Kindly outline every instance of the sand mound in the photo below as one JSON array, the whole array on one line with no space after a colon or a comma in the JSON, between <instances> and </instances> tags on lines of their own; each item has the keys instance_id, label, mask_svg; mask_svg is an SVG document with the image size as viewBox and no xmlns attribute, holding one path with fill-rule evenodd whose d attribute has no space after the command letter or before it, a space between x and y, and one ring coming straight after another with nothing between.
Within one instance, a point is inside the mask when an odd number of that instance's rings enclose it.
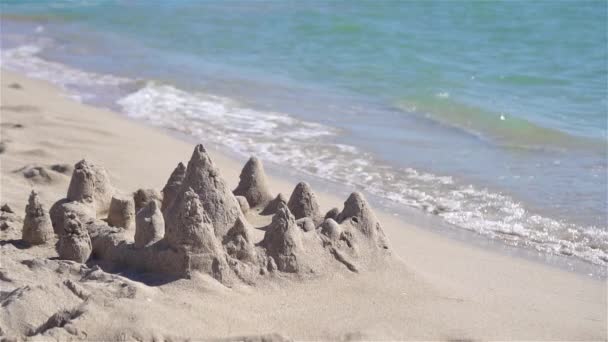
<instances>
[{"instance_id":1,"label":"sand mound","mask_svg":"<svg viewBox=\"0 0 608 342\"><path fill-rule=\"evenodd\" d=\"M260 160L255 157L251 157L242 169L240 176L240 180L237 188L233 191L234 195L241 196L246 198L250 207L254 207L266 205L266 204L273 199L272 195L270 191L263 166Z\"/></svg>"},{"instance_id":2,"label":"sand mound","mask_svg":"<svg viewBox=\"0 0 608 342\"><path fill-rule=\"evenodd\" d=\"M287 205L290 211L292 212L296 219L307 217L311 218L316 224L320 223L321 217L319 206L316 197L309 184L305 182L301 182L296 185L293 191Z\"/></svg>"},{"instance_id":3,"label":"sand mound","mask_svg":"<svg viewBox=\"0 0 608 342\"><path fill-rule=\"evenodd\" d=\"M63 173L53 170L52 167L48 167L39 165L27 165L23 167L14 171L14 173L22 174L23 177L29 181L36 184L51 184L61 180L61 179L65 177Z\"/></svg>"},{"instance_id":4,"label":"sand mound","mask_svg":"<svg viewBox=\"0 0 608 342\"><path fill-rule=\"evenodd\" d=\"M0 209L0 231L8 233L16 231L21 226L23 221L21 217L17 215L14 211L8 204L4 204Z\"/></svg>"},{"instance_id":5,"label":"sand mound","mask_svg":"<svg viewBox=\"0 0 608 342\"><path fill-rule=\"evenodd\" d=\"M67 200L82 203L94 209L97 214L104 214L108 211L114 190L110 182L107 172L101 167L93 164L84 160L82 160L75 164L72 176L67 193Z\"/></svg>"},{"instance_id":6,"label":"sand mound","mask_svg":"<svg viewBox=\"0 0 608 342\"><path fill-rule=\"evenodd\" d=\"M171 174L165 186L162 191L163 196L163 200L161 210L164 214L167 208L171 206L179 191L181 187L183 181L186 175L186 169L185 165L180 161L177 166Z\"/></svg>"},{"instance_id":7,"label":"sand mound","mask_svg":"<svg viewBox=\"0 0 608 342\"><path fill-rule=\"evenodd\" d=\"M36 191L32 190L27 204L25 210L25 218L23 223L22 240L29 244L34 245L43 244L51 241L54 237L54 233L49 215L43 206Z\"/></svg>"},{"instance_id":8,"label":"sand mound","mask_svg":"<svg viewBox=\"0 0 608 342\"><path fill-rule=\"evenodd\" d=\"M334 207L327 212L324 217L324 220L330 218L336 220L338 219L340 212L341 212L339 208L335 207Z\"/></svg>"},{"instance_id":9,"label":"sand mound","mask_svg":"<svg viewBox=\"0 0 608 342\"><path fill-rule=\"evenodd\" d=\"M311 218L307 217L302 218L297 220L296 221L297 226L305 232L313 231L316 228L314 222Z\"/></svg>"},{"instance_id":10,"label":"sand mound","mask_svg":"<svg viewBox=\"0 0 608 342\"><path fill-rule=\"evenodd\" d=\"M323 234L332 240L335 241L339 240L342 236L343 230L338 223L334 220L330 218L329 218L325 220L321 226L321 233Z\"/></svg>"},{"instance_id":11,"label":"sand mound","mask_svg":"<svg viewBox=\"0 0 608 342\"><path fill-rule=\"evenodd\" d=\"M65 164L61 163L60 164L56 164L50 165L50 169L58 173L65 174L63 175L67 175L72 172L73 172L73 166L69 164Z\"/></svg>"}]
</instances>

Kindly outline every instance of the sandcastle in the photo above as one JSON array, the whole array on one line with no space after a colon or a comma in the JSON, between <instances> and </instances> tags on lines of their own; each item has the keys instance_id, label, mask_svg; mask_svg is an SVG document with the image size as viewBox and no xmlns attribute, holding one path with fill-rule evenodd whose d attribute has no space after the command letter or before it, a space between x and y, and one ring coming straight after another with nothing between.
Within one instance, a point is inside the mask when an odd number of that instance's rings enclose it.
<instances>
[{"instance_id":1,"label":"sandcastle","mask_svg":"<svg viewBox=\"0 0 608 342\"><path fill-rule=\"evenodd\" d=\"M155 243L163 238L165 234L165 224L163 216L156 201L150 201L147 206L138 211L136 218L136 229L134 239L136 248L142 248Z\"/></svg>"},{"instance_id":2,"label":"sandcastle","mask_svg":"<svg viewBox=\"0 0 608 342\"><path fill-rule=\"evenodd\" d=\"M263 276L296 274L300 278L342 269L358 272L374 260L390 254L389 247L379 222L362 194L353 192L345 202L343 210L333 208L323 218L315 196L309 184L303 182L298 184L288 200L281 194L274 196L269 190L261 161L252 157L244 167L237 188L231 192L203 145L197 145L186 167L180 162L170 176L162 191L162 196L154 189L140 190L134 193L133 198L125 198L111 185L104 169L84 160L76 164L67 198L59 200L50 211L55 233L59 235L57 250L60 258L81 262L94 262L110 270L128 269L188 278L195 272L207 274L228 286L238 281L251 284ZM248 220L249 215L272 215L272 220L267 226L254 228ZM131 213L132 204L135 208L135 231L124 229ZM264 230L263 238L256 241L255 229ZM107 222L101 219L109 211Z\"/></svg>"},{"instance_id":3,"label":"sandcastle","mask_svg":"<svg viewBox=\"0 0 608 342\"><path fill-rule=\"evenodd\" d=\"M307 217L311 218L316 224L320 223L321 215L315 194L309 184L305 182L300 182L295 187L287 204L288 208L294 215L296 219Z\"/></svg>"},{"instance_id":4,"label":"sandcastle","mask_svg":"<svg viewBox=\"0 0 608 342\"><path fill-rule=\"evenodd\" d=\"M273 199L272 195L269 189L263 166L260 160L255 157L251 157L244 166L240 175L240 180L238 186L233 192L236 196L243 196L247 201L250 207L255 207L265 205Z\"/></svg>"},{"instance_id":5,"label":"sandcastle","mask_svg":"<svg viewBox=\"0 0 608 342\"><path fill-rule=\"evenodd\" d=\"M71 180L69 186L66 198L72 202L79 202L94 209L97 214L107 213L114 190L110 183L106 170L91 163L85 160L82 160L75 164Z\"/></svg>"},{"instance_id":6,"label":"sandcastle","mask_svg":"<svg viewBox=\"0 0 608 342\"><path fill-rule=\"evenodd\" d=\"M87 230L73 213L66 213L64 220L64 227L58 243L56 247L58 255L60 259L70 260L82 263L86 262L91 254L92 250L91 240Z\"/></svg>"},{"instance_id":7,"label":"sandcastle","mask_svg":"<svg viewBox=\"0 0 608 342\"><path fill-rule=\"evenodd\" d=\"M25 211L25 216L23 224L22 236L22 240L32 245L44 244L50 241L54 238L54 233L49 215L43 206L36 191L32 190Z\"/></svg>"},{"instance_id":8,"label":"sandcastle","mask_svg":"<svg viewBox=\"0 0 608 342\"><path fill-rule=\"evenodd\" d=\"M177 194L186 175L186 169L185 165L180 161L177 166L172 173L169 178L165 186L162 191L163 195L163 199L161 207L161 211L164 213L168 207L172 204Z\"/></svg>"}]
</instances>

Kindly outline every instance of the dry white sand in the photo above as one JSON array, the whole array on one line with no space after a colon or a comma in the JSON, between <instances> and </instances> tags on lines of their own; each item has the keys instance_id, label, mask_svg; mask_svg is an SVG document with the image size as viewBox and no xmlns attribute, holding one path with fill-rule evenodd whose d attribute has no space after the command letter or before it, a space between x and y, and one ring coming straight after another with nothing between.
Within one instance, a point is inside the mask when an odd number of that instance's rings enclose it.
<instances>
[{"instance_id":1,"label":"dry white sand","mask_svg":"<svg viewBox=\"0 0 608 342\"><path fill-rule=\"evenodd\" d=\"M88 340L141 339L176 337L206 339L278 333L299 340L378 339L456 340L467 339L520 340L607 340L606 282L523 259L515 258L462 243L408 224L406 220L376 211L398 259L376 270L368 270L357 274L346 271L302 281L272 277L253 286L244 285L227 288L208 276L198 275L193 278L147 285L124 276L111 274L74 263L54 260L56 253L52 245L26 248L15 241L21 234L2 232L0 251L0 336L38 329L50 338L79 338ZM71 170L65 174L50 169L55 164L73 164L84 157L104 166L109 172L114 185L126 192L148 187L161 190L178 161L187 162L194 145L170 136L159 130L127 119L115 113L82 105L71 100L49 84L2 70L1 95L1 139L6 149L1 155L1 203L9 203L21 217L31 189L36 189L47 208L66 194ZM231 187L235 187L244 161L235 161L212 151L212 157ZM341 207L345 199L315 189L323 213L333 207ZM269 184L274 194L281 192L289 196L295 184L272 177ZM49 317L63 310L67 325L46 330Z\"/></svg>"}]
</instances>

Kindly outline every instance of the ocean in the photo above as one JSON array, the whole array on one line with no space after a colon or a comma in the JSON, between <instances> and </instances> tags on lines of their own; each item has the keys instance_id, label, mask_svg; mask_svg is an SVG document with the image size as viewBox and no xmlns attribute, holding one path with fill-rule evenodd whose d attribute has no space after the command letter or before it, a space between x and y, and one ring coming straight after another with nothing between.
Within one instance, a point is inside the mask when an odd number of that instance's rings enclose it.
<instances>
[{"instance_id":1,"label":"ocean","mask_svg":"<svg viewBox=\"0 0 608 342\"><path fill-rule=\"evenodd\" d=\"M266 163L345 188L362 190L390 209L406 208L437 218L453 229L470 231L490 239L552 255L562 255L602 266L608 265L607 159L608 73L607 3L603 1L480 2L466 1L253 1L202 2L196 1L81 1L1 1L1 67L58 84L78 101L119 111L130 117L186 135L242 156L257 155Z\"/></svg>"}]
</instances>

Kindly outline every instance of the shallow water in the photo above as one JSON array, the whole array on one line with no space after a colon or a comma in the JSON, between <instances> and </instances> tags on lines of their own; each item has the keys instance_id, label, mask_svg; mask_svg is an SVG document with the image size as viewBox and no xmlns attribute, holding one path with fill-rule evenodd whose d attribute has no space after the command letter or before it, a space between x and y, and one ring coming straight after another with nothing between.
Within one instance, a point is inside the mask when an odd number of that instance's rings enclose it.
<instances>
[{"instance_id":1,"label":"shallow water","mask_svg":"<svg viewBox=\"0 0 608 342\"><path fill-rule=\"evenodd\" d=\"M417 208L458 227L512 244L527 246L544 252L571 255L604 266L608 260L606 131L608 41L606 37L606 3L545 2L526 4L515 2L363 2L299 3L255 2L204 3L185 1L148 5L143 2L2 2L2 66L55 82L82 101L119 110L132 117L197 137L244 155L255 154L267 161L289 166L295 171L366 191L385 200L386 204Z\"/></svg>"}]
</instances>

